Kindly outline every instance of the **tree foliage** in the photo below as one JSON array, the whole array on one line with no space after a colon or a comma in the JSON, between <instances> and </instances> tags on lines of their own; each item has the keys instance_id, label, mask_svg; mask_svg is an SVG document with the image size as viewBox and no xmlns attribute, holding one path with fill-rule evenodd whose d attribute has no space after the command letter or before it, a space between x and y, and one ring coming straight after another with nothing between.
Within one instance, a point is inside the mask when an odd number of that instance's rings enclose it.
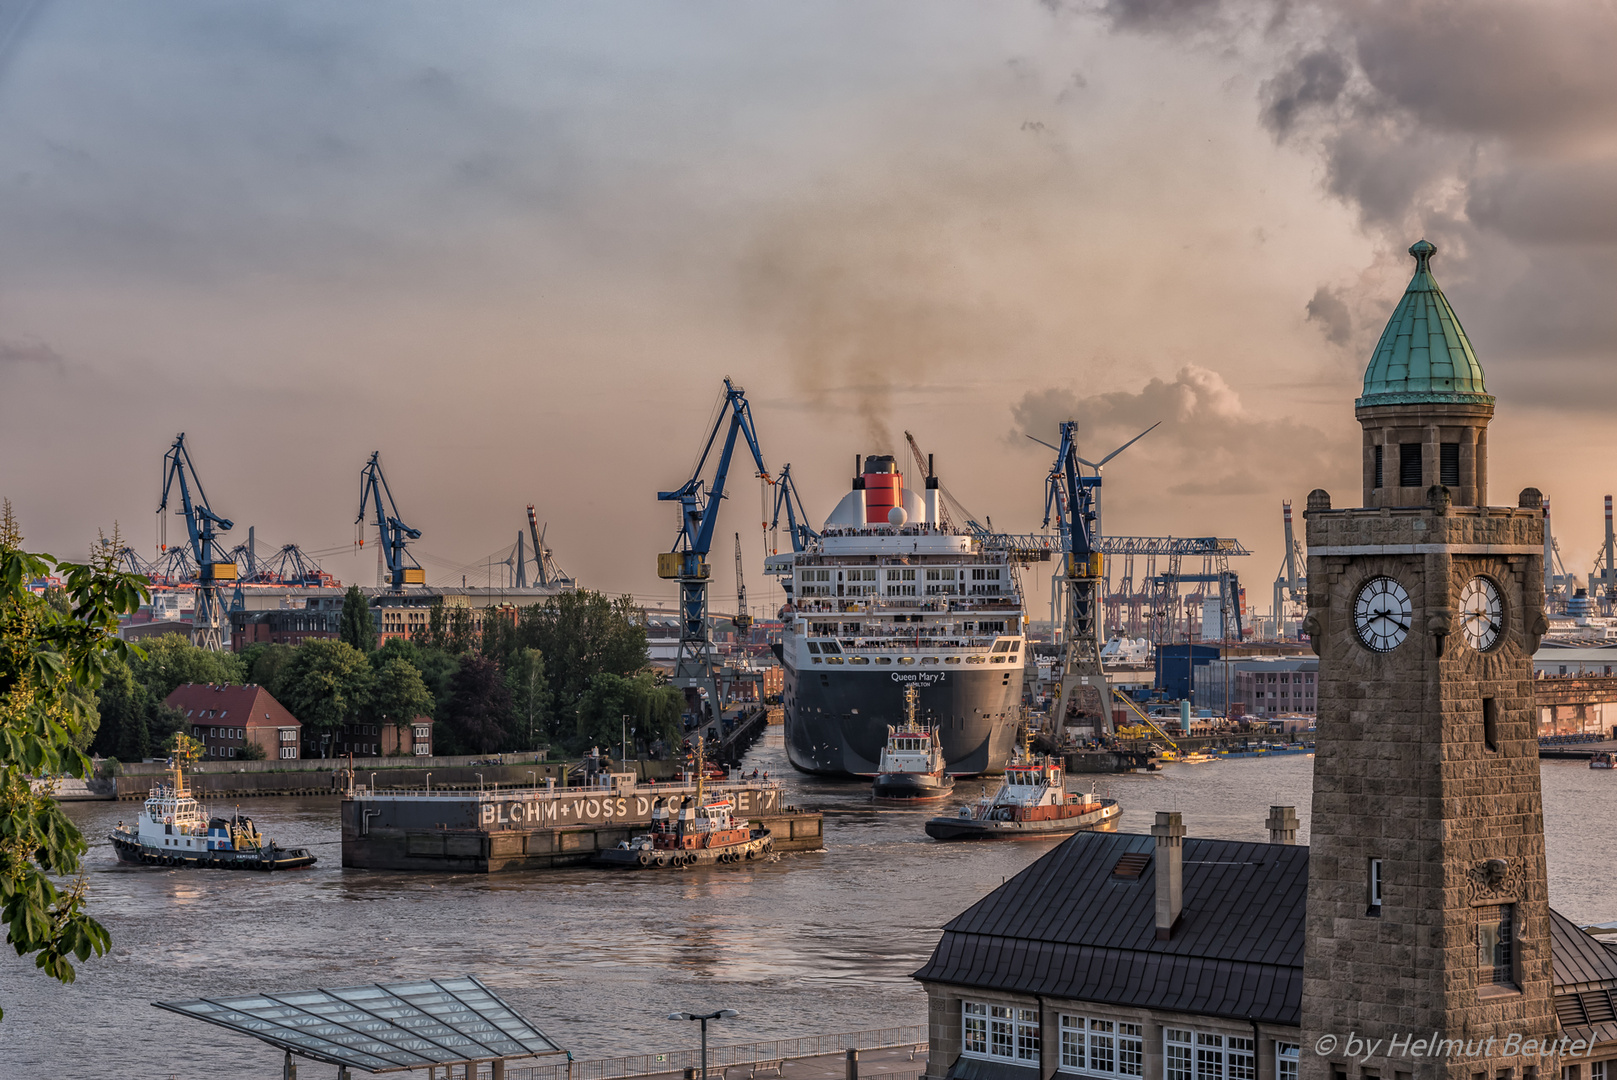
<instances>
[{"instance_id":1,"label":"tree foliage","mask_svg":"<svg viewBox=\"0 0 1617 1080\"><path fill-rule=\"evenodd\" d=\"M359 720L368 706L374 677L371 667L363 654L345 642L332 639L309 639L300 644L280 672L277 698L306 727L319 731L329 731Z\"/></svg>"},{"instance_id":2,"label":"tree foliage","mask_svg":"<svg viewBox=\"0 0 1617 1080\"><path fill-rule=\"evenodd\" d=\"M513 733L516 750L535 750L549 742L551 695L543 654L535 648L518 648L510 655L505 665L505 675L513 706Z\"/></svg>"},{"instance_id":3,"label":"tree foliage","mask_svg":"<svg viewBox=\"0 0 1617 1080\"><path fill-rule=\"evenodd\" d=\"M115 572L112 556L119 544L117 533L84 565L26 552L8 501L0 514L0 919L18 956L35 955L35 966L66 984L75 980L74 961L107 952L111 936L86 910L83 878L61 890L52 879L77 874L87 844L47 790L35 791L29 776L91 776L90 761L74 742L90 721L93 697L111 661L132 652L116 635L119 615L136 611L146 596L143 579ZM62 602L54 603L32 592L31 583L48 575L61 578Z\"/></svg>"},{"instance_id":4,"label":"tree foliage","mask_svg":"<svg viewBox=\"0 0 1617 1080\"><path fill-rule=\"evenodd\" d=\"M647 746L660 740L667 746L677 746L683 737L682 715L684 702L682 693L669 685L658 686L650 672L627 677L603 671L595 676L576 708L576 745L618 746L623 737L624 716L632 732L631 745Z\"/></svg>"},{"instance_id":5,"label":"tree foliage","mask_svg":"<svg viewBox=\"0 0 1617 1080\"><path fill-rule=\"evenodd\" d=\"M518 626L518 638L524 647L536 648L543 654L557 714L570 716L597 675L604 672L625 677L646 669L649 659L645 626L630 597L624 596L614 600L601 593L580 590L561 594L523 611Z\"/></svg>"},{"instance_id":6,"label":"tree foliage","mask_svg":"<svg viewBox=\"0 0 1617 1080\"><path fill-rule=\"evenodd\" d=\"M375 649L376 632L367 601L356 584L347 590L339 618L339 640L368 655Z\"/></svg>"},{"instance_id":7,"label":"tree foliage","mask_svg":"<svg viewBox=\"0 0 1617 1080\"><path fill-rule=\"evenodd\" d=\"M462 656L458 669L450 681L450 693L440 710L443 724L451 738L451 744L465 752L486 753L500 750L504 744L512 718L511 694L499 669L492 659L475 654Z\"/></svg>"},{"instance_id":8,"label":"tree foliage","mask_svg":"<svg viewBox=\"0 0 1617 1080\"><path fill-rule=\"evenodd\" d=\"M185 634L161 634L143 643L143 654L132 658L130 665L136 679L144 685L154 702L161 703L179 686L190 683L225 685L246 682L245 667L240 658L230 653L212 652L193 645Z\"/></svg>"},{"instance_id":9,"label":"tree foliage","mask_svg":"<svg viewBox=\"0 0 1617 1080\"><path fill-rule=\"evenodd\" d=\"M418 669L406 659L396 658L387 661L375 674L369 706L369 715L377 722L409 723L418 717L432 715L436 700L428 689Z\"/></svg>"}]
</instances>

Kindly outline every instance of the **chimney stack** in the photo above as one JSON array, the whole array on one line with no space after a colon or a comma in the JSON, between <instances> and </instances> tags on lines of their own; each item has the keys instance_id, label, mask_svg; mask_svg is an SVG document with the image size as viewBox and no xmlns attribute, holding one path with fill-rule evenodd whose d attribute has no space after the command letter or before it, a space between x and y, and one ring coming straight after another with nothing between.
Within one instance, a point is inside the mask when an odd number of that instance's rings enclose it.
<instances>
[{"instance_id":1,"label":"chimney stack","mask_svg":"<svg viewBox=\"0 0 1617 1080\"><path fill-rule=\"evenodd\" d=\"M1269 842L1275 844L1295 845L1298 826L1298 820L1294 806L1271 806L1268 818L1266 822L1270 836Z\"/></svg>"},{"instance_id":2,"label":"chimney stack","mask_svg":"<svg viewBox=\"0 0 1617 1080\"><path fill-rule=\"evenodd\" d=\"M1168 941L1180 918L1182 907L1182 861L1184 830L1181 813L1175 812L1157 812L1152 831L1155 841L1156 929L1156 940Z\"/></svg>"}]
</instances>

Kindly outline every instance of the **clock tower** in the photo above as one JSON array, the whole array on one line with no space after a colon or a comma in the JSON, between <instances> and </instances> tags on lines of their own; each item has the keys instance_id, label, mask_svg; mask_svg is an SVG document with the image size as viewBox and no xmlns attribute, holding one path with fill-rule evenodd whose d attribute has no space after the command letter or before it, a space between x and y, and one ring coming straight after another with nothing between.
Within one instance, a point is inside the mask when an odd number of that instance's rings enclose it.
<instances>
[{"instance_id":1,"label":"clock tower","mask_svg":"<svg viewBox=\"0 0 1617 1080\"><path fill-rule=\"evenodd\" d=\"M1307 502L1308 612L1305 626L1320 661L1302 1013L1302 1069L1312 1080L1531 1080L1555 1068L1554 1058L1501 1055L1510 1038L1554 1038L1550 933L1531 659L1544 631L1542 496L1527 488L1512 507L1487 506L1487 426L1495 406L1468 338L1430 271L1435 246L1423 240L1409 248L1416 269L1372 356L1355 410L1363 429L1363 506L1335 510L1326 491L1311 492ZM1413 1052L1411 1041L1461 1040L1459 1053ZM1349 1054L1353 1036L1365 1043Z\"/></svg>"}]
</instances>

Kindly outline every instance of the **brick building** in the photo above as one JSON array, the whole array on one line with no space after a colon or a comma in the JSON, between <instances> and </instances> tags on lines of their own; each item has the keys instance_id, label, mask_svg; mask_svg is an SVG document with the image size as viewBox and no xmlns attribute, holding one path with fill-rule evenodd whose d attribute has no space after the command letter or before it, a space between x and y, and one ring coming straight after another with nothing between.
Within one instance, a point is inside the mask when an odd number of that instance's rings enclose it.
<instances>
[{"instance_id":1,"label":"brick building","mask_svg":"<svg viewBox=\"0 0 1617 1080\"><path fill-rule=\"evenodd\" d=\"M262 749L266 759L296 759L300 757L300 722L265 689L257 685L217 685L188 683L177 688L165 700L165 705L183 712L189 734L204 744L204 760L234 759L240 756L243 747L250 742Z\"/></svg>"},{"instance_id":2,"label":"brick building","mask_svg":"<svg viewBox=\"0 0 1617 1080\"><path fill-rule=\"evenodd\" d=\"M330 732L310 730L305 734L309 744L304 751L306 757L380 757L400 755L409 756L432 756L432 721L430 717L419 717L409 722L387 721L344 725Z\"/></svg>"},{"instance_id":3,"label":"brick building","mask_svg":"<svg viewBox=\"0 0 1617 1080\"><path fill-rule=\"evenodd\" d=\"M308 639L333 639L337 637L340 623L340 603L333 609L324 606L296 609L276 609L260 611L236 611L230 613L231 632L230 639L231 651L238 652L252 644L283 644L295 646Z\"/></svg>"}]
</instances>

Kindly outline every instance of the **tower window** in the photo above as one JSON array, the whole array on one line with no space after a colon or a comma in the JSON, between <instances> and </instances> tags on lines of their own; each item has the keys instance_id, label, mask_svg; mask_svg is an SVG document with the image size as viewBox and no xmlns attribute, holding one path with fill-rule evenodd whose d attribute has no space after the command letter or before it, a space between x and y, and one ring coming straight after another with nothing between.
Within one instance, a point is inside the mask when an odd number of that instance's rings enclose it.
<instances>
[{"instance_id":1,"label":"tower window","mask_svg":"<svg viewBox=\"0 0 1617 1080\"><path fill-rule=\"evenodd\" d=\"M1422 445L1418 443L1400 445L1400 457L1399 466L1401 487L1420 487L1422 480Z\"/></svg>"},{"instance_id":2,"label":"tower window","mask_svg":"<svg viewBox=\"0 0 1617 1080\"><path fill-rule=\"evenodd\" d=\"M1373 488L1378 489L1383 488L1383 471L1384 447L1378 444L1374 448L1374 460L1373 465L1374 475Z\"/></svg>"},{"instance_id":3,"label":"tower window","mask_svg":"<svg viewBox=\"0 0 1617 1080\"><path fill-rule=\"evenodd\" d=\"M1486 747L1490 751L1495 752L1499 751L1498 718L1498 710L1497 699L1490 697L1482 698L1483 726L1483 734Z\"/></svg>"},{"instance_id":4,"label":"tower window","mask_svg":"<svg viewBox=\"0 0 1617 1080\"><path fill-rule=\"evenodd\" d=\"M1460 485L1459 467L1459 443L1440 443L1440 455L1439 484L1453 488Z\"/></svg>"},{"instance_id":5,"label":"tower window","mask_svg":"<svg viewBox=\"0 0 1617 1080\"><path fill-rule=\"evenodd\" d=\"M1512 987L1516 985L1514 974L1514 924L1515 904L1478 907L1479 980L1481 985Z\"/></svg>"},{"instance_id":6,"label":"tower window","mask_svg":"<svg viewBox=\"0 0 1617 1080\"><path fill-rule=\"evenodd\" d=\"M1383 860L1379 858L1371 858L1369 862L1368 885L1368 909L1367 914L1377 916L1381 915L1383 876Z\"/></svg>"}]
</instances>

